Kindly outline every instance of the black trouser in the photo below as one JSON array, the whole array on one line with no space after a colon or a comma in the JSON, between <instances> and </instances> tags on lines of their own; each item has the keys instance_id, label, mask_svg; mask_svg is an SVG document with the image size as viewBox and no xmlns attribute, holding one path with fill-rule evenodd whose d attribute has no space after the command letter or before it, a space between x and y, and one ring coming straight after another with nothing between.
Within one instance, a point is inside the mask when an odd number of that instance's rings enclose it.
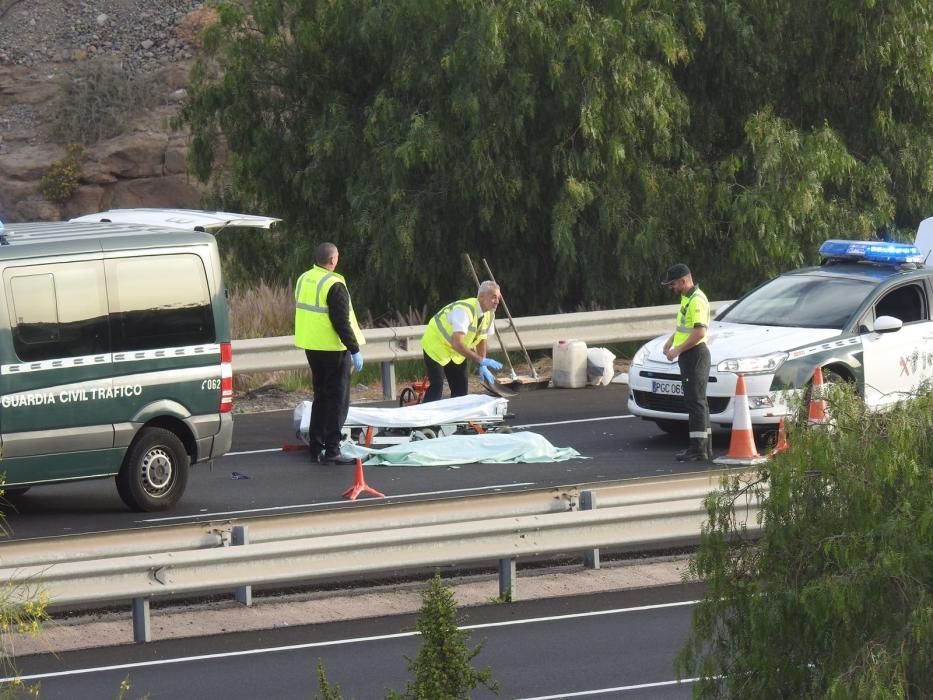
<instances>
[{"instance_id":1,"label":"black trouser","mask_svg":"<svg viewBox=\"0 0 933 700\"><path fill-rule=\"evenodd\" d=\"M443 385L445 377L450 388L451 397L465 396L468 392L467 365L466 360L459 365L451 361L445 365L441 365L423 352L424 361L430 385L423 399L423 403L434 401L441 399L443 392Z\"/></svg>"},{"instance_id":2,"label":"black trouser","mask_svg":"<svg viewBox=\"0 0 933 700\"><path fill-rule=\"evenodd\" d=\"M339 450L342 434L342 429L347 417L350 403L350 386L351 360L348 351L306 350L306 355L312 375L313 399L309 430L309 438L311 453L318 453L325 449L331 452Z\"/></svg>"},{"instance_id":3,"label":"black trouser","mask_svg":"<svg viewBox=\"0 0 933 700\"><path fill-rule=\"evenodd\" d=\"M709 407L706 394L711 361L709 351L706 343L701 343L678 356L678 363L682 377L684 396L687 410L690 439L706 439L710 431Z\"/></svg>"}]
</instances>

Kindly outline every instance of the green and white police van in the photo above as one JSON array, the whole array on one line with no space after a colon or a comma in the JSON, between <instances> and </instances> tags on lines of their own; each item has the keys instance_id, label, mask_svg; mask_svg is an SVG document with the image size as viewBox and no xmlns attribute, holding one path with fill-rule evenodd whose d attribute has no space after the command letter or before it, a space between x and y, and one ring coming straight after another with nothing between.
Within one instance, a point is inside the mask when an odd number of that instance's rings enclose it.
<instances>
[{"instance_id":1,"label":"green and white police van","mask_svg":"<svg viewBox=\"0 0 933 700\"><path fill-rule=\"evenodd\" d=\"M276 219L215 212L179 210L115 210L65 222L9 223L0 234L0 271L4 291L0 295L0 472L4 473L7 497L14 497L37 485L115 476L119 496L134 511L170 509L184 493L191 464L214 459L229 449L232 439L232 354L227 302L214 231L229 225L269 228Z\"/></svg>"},{"instance_id":2,"label":"green and white police van","mask_svg":"<svg viewBox=\"0 0 933 700\"><path fill-rule=\"evenodd\" d=\"M905 399L925 385L933 384L933 269L930 258L933 247L933 217L921 223L914 244L841 240L826 241L820 248L821 265L790 271L762 284L720 312L710 325L707 338L712 362L707 392L711 423L723 427L731 426L738 373L744 376L752 424L758 429L773 428L793 411L793 397L806 388L818 366L828 381L845 381L854 384L868 406L879 409ZM667 433L685 432L687 415L678 363L667 360L662 350L669 333L648 342L635 354L630 370L628 408L632 414L654 422Z\"/></svg>"}]
</instances>

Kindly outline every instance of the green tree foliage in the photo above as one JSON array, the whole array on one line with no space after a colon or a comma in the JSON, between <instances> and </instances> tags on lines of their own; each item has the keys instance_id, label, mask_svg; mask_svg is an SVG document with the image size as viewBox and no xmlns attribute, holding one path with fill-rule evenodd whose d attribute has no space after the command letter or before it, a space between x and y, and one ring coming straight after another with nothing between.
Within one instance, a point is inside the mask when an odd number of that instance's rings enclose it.
<instances>
[{"instance_id":1,"label":"green tree foliage","mask_svg":"<svg viewBox=\"0 0 933 700\"><path fill-rule=\"evenodd\" d=\"M885 414L868 414L859 398L842 388L835 391L830 402L836 430L791 431L790 450L779 455L755 481L727 480L722 491L707 498L709 520L690 570L707 584L707 593L695 611L691 637L678 662L680 674L702 676L695 698L933 698L933 466L933 392ZM747 540L743 522L737 522L734 505L754 496L761 497L762 531L759 542Z\"/></svg>"},{"instance_id":2,"label":"green tree foliage","mask_svg":"<svg viewBox=\"0 0 933 700\"><path fill-rule=\"evenodd\" d=\"M635 298L631 288L645 272L628 261L627 240L641 228L634 219L653 163L676 158L688 109L668 68L687 56L673 13L687 12L680 0L653 3L651 9L626 3L585 4L575 0L402 0L392 3L372 1L252 0L246 7L222 6L221 21L206 38L207 56L198 69L184 119L193 129L192 164L199 177L210 176L221 133L226 139L233 191L245 203L282 216L292 224L293 258L279 261L292 277L309 261L309 249L322 238L339 244L358 307L437 305L472 289L459 254L467 251L487 257L517 308L544 308L591 298L621 305Z\"/></svg>"},{"instance_id":3,"label":"green tree foliage","mask_svg":"<svg viewBox=\"0 0 933 700\"><path fill-rule=\"evenodd\" d=\"M818 3L765 0L703 3L704 34L689 36L691 61L677 68L677 79L690 105L690 145L698 163L687 172L688 182L675 185L666 196L691 203L684 233L700 254L700 270L717 270L716 262L735 272L706 286L715 296L730 295L785 269L814 261L818 243L830 237L869 238L881 224L895 223L910 240L918 222L933 213L933 130L930 126L933 108L933 16L927 3L836 0Z\"/></svg>"},{"instance_id":4,"label":"green tree foliage","mask_svg":"<svg viewBox=\"0 0 933 700\"><path fill-rule=\"evenodd\" d=\"M474 669L471 664L472 659L481 651L482 644L471 650L467 648L468 633L458 629L456 621L456 604L452 591L443 584L440 575L436 573L423 595L423 603L417 626L422 638L422 645L416 658L408 660L408 668L412 678L402 696L390 690L386 697L391 700L462 700L470 697L470 692L481 685L494 692L498 693L498 685L491 681L491 672L488 668L481 671Z\"/></svg>"},{"instance_id":5,"label":"green tree foliage","mask_svg":"<svg viewBox=\"0 0 933 700\"><path fill-rule=\"evenodd\" d=\"M656 280L670 262L686 260L710 295L728 299L778 271L815 261L817 243L828 237L871 237L880 225L895 223L904 234L933 211L933 16L926 2L860 0L803 3L786 0L397 0L244 0L220 5L220 22L209 30L180 122L192 128L191 166L199 178L215 180L221 204L253 208L285 218L291 227L281 235L244 238L234 246L241 274L273 281L293 280L311 261L310 251L320 239L337 242L358 310L375 314L428 304L430 309L473 290L459 254L487 257L517 316L594 305L615 308L668 301Z\"/></svg>"}]
</instances>

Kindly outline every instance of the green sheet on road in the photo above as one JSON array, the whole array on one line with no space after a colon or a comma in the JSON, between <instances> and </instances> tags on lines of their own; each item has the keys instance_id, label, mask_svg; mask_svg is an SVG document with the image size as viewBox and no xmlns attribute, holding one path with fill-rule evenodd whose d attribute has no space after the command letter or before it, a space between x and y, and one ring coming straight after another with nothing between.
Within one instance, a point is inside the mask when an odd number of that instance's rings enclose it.
<instances>
[{"instance_id":1,"label":"green sheet on road","mask_svg":"<svg viewBox=\"0 0 933 700\"><path fill-rule=\"evenodd\" d=\"M570 447L556 448L542 435L532 432L513 433L487 433L476 435L456 435L397 444L381 449L371 449L351 444L344 445L341 450L345 455L363 459L366 466L393 465L420 466L444 466L474 463L542 463L559 462L581 457L578 451Z\"/></svg>"}]
</instances>

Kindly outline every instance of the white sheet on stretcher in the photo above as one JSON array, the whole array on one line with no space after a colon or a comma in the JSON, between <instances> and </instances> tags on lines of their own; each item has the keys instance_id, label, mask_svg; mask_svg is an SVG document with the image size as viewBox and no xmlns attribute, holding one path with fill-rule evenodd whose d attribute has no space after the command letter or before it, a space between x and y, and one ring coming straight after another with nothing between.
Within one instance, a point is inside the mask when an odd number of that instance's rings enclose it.
<instances>
[{"instance_id":1,"label":"white sheet on stretcher","mask_svg":"<svg viewBox=\"0 0 933 700\"><path fill-rule=\"evenodd\" d=\"M345 426L356 427L401 428L419 428L459 423L470 421L482 423L500 422L507 411L508 403L507 399L482 395L467 395L461 397L446 399L429 403L402 407L384 408L368 408L364 406L350 406ZM294 410L293 421L296 433L307 441L310 419L310 401L304 401Z\"/></svg>"}]
</instances>

